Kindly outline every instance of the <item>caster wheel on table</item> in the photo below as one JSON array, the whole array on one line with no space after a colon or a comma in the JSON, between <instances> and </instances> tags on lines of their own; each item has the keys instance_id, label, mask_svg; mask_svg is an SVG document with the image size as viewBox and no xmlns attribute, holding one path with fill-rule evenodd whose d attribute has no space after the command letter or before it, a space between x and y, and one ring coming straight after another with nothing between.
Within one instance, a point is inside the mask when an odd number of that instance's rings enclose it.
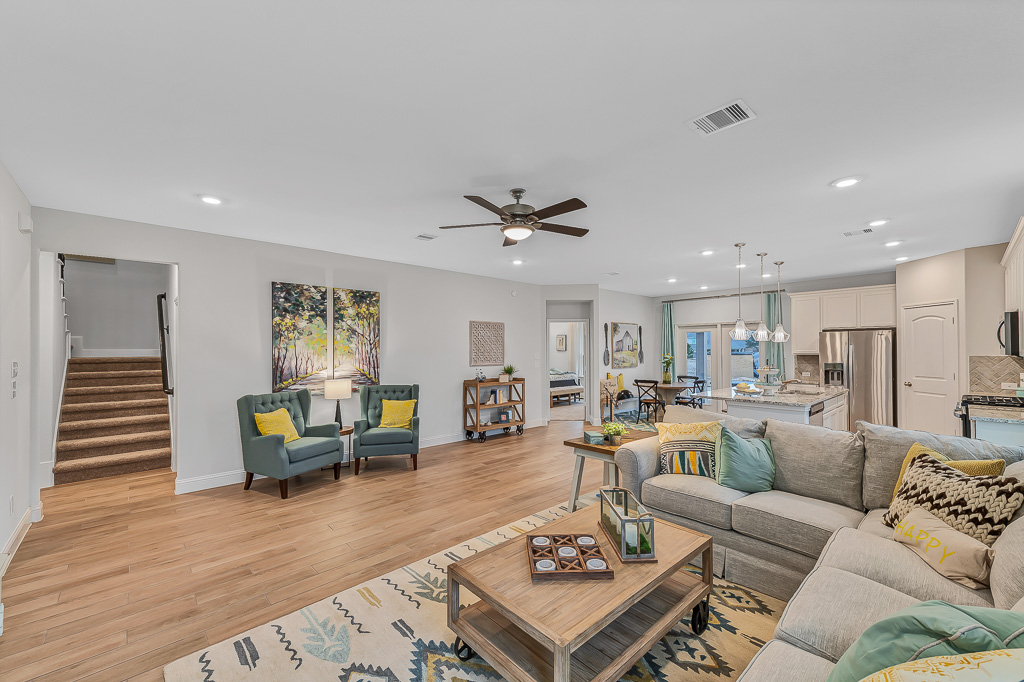
<instances>
[{"instance_id":1,"label":"caster wheel on table","mask_svg":"<svg viewBox=\"0 0 1024 682\"><path fill-rule=\"evenodd\" d=\"M480 432L477 437L479 442L484 443L482 442L486 442L487 437L485 433L484 432Z\"/></svg>"},{"instance_id":2,"label":"caster wheel on table","mask_svg":"<svg viewBox=\"0 0 1024 682\"><path fill-rule=\"evenodd\" d=\"M709 619L709 603L708 599L704 599L692 610L691 621L691 629L695 635L701 635L707 630Z\"/></svg>"},{"instance_id":3,"label":"caster wheel on table","mask_svg":"<svg viewBox=\"0 0 1024 682\"><path fill-rule=\"evenodd\" d=\"M507 434L511 431L511 427L504 427L503 430L504 433Z\"/></svg>"},{"instance_id":4,"label":"caster wheel on table","mask_svg":"<svg viewBox=\"0 0 1024 682\"><path fill-rule=\"evenodd\" d=\"M457 637L453 646L453 649L457 658L463 662L467 662L476 656L476 652L463 640L461 638Z\"/></svg>"},{"instance_id":5,"label":"caster wheel on table","mask_svg":"<svg viewBox=\"0 0 1024 682\"><path fill-rule=\"evenodd\" d=\"M465 434L465 439L471 441L474 437L474 433L471 431L467 430Z\"/></svg>"},{"instance_id":6,"label":"caster wheel on table","mask_svg":"<svg viewBox=\"0 0 1024 682\"><path fill-rule=\"evenodd\" d=\"M517 435L522 435L524 431L524 426L519 424L516 428Z\"/></svg>"}]
</instances>

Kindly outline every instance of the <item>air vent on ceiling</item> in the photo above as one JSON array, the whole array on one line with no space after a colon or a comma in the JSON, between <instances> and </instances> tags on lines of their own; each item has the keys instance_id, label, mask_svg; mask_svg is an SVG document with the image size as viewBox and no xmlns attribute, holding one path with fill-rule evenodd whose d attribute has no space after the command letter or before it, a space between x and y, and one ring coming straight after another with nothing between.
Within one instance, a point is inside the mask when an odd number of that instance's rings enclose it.
<instances>
[{"instance_id":1,"label":"air vent on ceiling","mask_svg":"<svg viewBox=\"0 0 1024 682\"><path fill-rule=\"evenodd\" d=\"M737 100L720 109L709 112L687 122L688 127L701 136L707 136L753 119L757 116L743 100Z\"/></svg>"},{"instance_id":2,"label":"air vent on ceiling","mask_svg":"<svg viewBox=\"0 0 1024 682\"><path fill-rule=\"evenodd\" d=\"M843 232L844 236L849 237L858 236L866 234L871 234L874 230L870 228L866 228L858 230Z\"/></svg>"},{"instance_id":3,"label":"air vent on ceiling","mask_svg":"<svg viewBox=\"0 0 1024 682\"><path fill-rule=\"evenodd\" d=\"M433 235L424 233L416 236L415 239L423 241L430 241L436 239L437 235Z\"/></svg>"}]
</instances>

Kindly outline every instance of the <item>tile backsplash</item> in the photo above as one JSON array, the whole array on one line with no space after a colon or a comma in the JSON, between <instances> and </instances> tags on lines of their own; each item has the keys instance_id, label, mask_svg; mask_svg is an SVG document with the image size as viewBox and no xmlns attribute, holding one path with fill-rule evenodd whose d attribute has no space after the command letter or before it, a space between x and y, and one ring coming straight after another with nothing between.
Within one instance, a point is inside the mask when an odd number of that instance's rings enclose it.
<instances>
[{"instance_id":1,"label":"tile backsplash","mask_svg":"<svg viewBox=\"0 0 1024 682\"><path fill-rule=\"evenodd\" d=\"M819 359L819 355L795 355L795 361L796 369L794 377L789 377L805 383L820 384ZM808 372L810 376L804 376L804 372Z\"/></svg>"},{"instance_id":2,"label":"tile backsplash","mask_svg":"<svg viewBox=\"0 0 1024 682\"><path fill-rule=\"evenodd\" d=\"M996 356L970 356L969 361L969 393L987 395L1015 395L1015 390L1001 388L1003 382L1020 383L1020 375L1024 370L1024 358L1013 356L1000 355Z\"/></svg>"}]
</instances>

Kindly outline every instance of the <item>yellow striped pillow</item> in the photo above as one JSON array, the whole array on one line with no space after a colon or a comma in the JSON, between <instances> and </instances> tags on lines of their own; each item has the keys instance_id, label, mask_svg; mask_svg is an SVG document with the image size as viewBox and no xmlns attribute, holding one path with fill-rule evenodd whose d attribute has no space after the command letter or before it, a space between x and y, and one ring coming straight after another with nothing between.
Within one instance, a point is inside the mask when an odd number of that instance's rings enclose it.
<instances>
[{"instance_id":1,"label":"yellow striped pillow","mask_svg":"<svg viewBox=\"0 0 1024 682\"><path fill-rule=\"evenodd\" d=\"M682 424L657 423L660 451L660 473L699 475L717 479L717 465L721 439L722 421Z\"/></svg>"}]
</instances>

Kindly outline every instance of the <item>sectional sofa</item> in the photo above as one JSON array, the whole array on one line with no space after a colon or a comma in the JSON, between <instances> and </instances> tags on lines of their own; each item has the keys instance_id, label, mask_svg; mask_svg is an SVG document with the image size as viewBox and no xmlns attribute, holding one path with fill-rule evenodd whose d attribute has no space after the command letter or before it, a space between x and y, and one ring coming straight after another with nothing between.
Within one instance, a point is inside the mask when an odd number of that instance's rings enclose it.
<instances>
[{"instance_id":1,"label":"sectional sofa","mask_svg":"<svg viewBox=\"0 0 1024 682\"><path fill-rule=\"evenodd\" d=\"M744 682L824 680L838 659L868 626L892 613L919 601L938 599L953 603L1024 611L1024 521L1019 513L994 545L991 589L971 590L941 576L905 546L892 540L893 530L880 521L889 504L904 457L916 441L956 459L1003 459L1008 463L1004 474L1024 479L1024 447L1004 447L977 440L931 434L859 422L854 433L769 420L760 422L679 406L669 406L664 421L682 423L719 420L745 438L768 437L777 466L773 490L750 494L726 488L709 478L659 473L657 437L630 442L615 453L622 483L656 516L711 535L715 541L715 574L789 602L772 640L758 653L741 678Z\"/></svg>"}]
</instances>

